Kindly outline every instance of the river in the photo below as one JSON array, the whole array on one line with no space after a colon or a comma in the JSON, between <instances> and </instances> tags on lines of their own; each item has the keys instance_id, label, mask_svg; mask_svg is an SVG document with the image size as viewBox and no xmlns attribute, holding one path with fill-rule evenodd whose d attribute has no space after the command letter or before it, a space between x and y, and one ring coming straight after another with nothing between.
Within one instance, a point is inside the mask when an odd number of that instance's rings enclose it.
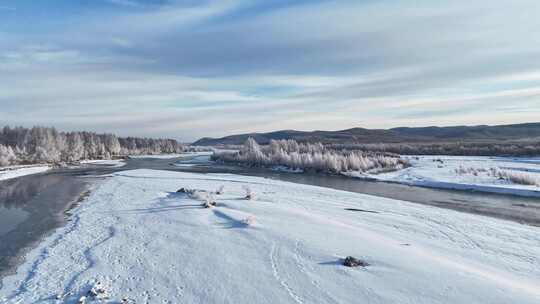
<instances>
[{"instance_id":1,"label":"river","mask_svg":"<svg viewBox=\"0 0 540 304\"><path fill-rule=\"evenodd\" d=\"M144 168L149 169L183 171L205 173L231 173L269 178L385 197L456 210L463 212L475 213L514 221L525 224L540 226L540 199L519 197L505 195L425 188L389 183L360 180L336 175L304 174L281 172L264 169L257 169L218 164L208 162L206 157L197 156L178 159L128 159L124 167L114 167L99 165L90 165L85 167L72 169L59 169L40 174L25 176L10 180L0 181L0 278L12 272L21 261L24 254L46 236L69 220L69 211L87 195L90 187L106 177L102 176L119 171Z\"/></svg>"}]
</instances>

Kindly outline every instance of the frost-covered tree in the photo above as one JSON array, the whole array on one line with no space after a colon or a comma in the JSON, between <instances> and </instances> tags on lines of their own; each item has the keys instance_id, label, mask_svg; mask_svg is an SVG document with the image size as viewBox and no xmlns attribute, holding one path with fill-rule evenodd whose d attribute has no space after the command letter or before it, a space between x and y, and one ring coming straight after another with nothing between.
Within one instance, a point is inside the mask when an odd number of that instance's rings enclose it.
<instances>
[{"instance_id":1,"label":"frost-covered tree","mask_svg":"<svg viewBox=\"0 0 540 304\"><path fill-rule=\"evenodd\" d=\"M6 148L2 150L2 164L45 163L72 162L84 159L107 159L121 155L171 153L178 153L183 151L184 147L175 140L167 139L134 138L136 137L120 138L112 134L100 134L89 132L60 132L53 128L36 126L32 128L17 127L13 128L6 126L0 130L0 144ZM9 150L9 162L7 155Z\"/></svg>"},{"instance_id":2,"label":"frost-covered tree","mask_svg":"<svg viewBox=\"0 0 540 304\"><path fill-rule=\"evenodd\" d=\"M409 164L405 161L396 155L392 155L377 153L366 153L362 151L352 151L328 149L321 144L308 144L298 143L293 140L288 140L270 141L269 145L260 147L254 139L249 138L239 152L215 152L213 156L215 160L227 162L234 162L251 166L285 166L292 169L297 169L336 173L347 171L372 172L401 169Z\"/></svg>"},{"instance_id":3,"label":"frost-covered tree","mask_svg":"<svg viewBox=\"0 0 540 304\"><path fill-rule=\"evenodd\" d=\"M16 160L16 156L12 148L11 147L0 144L0 166L7 166L13 164Z\"/></svg>"},{"instance_id":4,"label":"frost-covered tree","mask_svg":"<svg viewBox=\"0 0 540 304\"><path fill-rule=\"evenodd\" d=\"M66 134L67 140L67 145L68 147L67 151L67 155L65 158L66 160L71 162L79 160L84 158L85 154L85 152L84 143L80 134L81 133L75 132L71 132Z\"/></svg>"}]
</instances>

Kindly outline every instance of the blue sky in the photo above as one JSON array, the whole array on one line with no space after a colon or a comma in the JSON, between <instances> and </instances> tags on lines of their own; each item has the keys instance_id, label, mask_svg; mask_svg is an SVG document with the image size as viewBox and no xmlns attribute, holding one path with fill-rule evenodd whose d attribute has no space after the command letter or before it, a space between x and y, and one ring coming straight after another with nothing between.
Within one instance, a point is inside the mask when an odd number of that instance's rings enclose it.
<instances>
[{"instance_id":1,"label":"blue sky","mask_svg":"<svg viewBox=\"0 0 540 304\"><path fill-rule=\"evenodd\" d=\"M408 126L514 123L540 121L540 4L538 0L465 1L388 1L258 1L254 0L190 1L144 0L59 1L0 0L0 123L14 125L53 125L64 130L91 130L141 136L165 136L189 141L204 136L221 136L233 133L285 129L341 129L353 127L381 128Z\"/></svg>"}]
</instances>

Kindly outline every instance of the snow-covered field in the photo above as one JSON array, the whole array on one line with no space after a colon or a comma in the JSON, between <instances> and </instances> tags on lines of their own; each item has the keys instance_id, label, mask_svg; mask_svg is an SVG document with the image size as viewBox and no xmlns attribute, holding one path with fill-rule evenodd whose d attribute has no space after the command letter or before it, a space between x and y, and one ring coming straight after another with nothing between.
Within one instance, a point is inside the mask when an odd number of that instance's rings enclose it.
<instances>
[{"instance_id":1,"label":"snow-covered field","mask_svg":"<svg viewBox=\"0 0 540 304\"><path fill-rule=\"evenodd\" d=\"M540 197L540 185L525 185L513 183L507 180L500 179L493 170L528 176L540 182L540 158L517 158L462 156L403 156L409 160L412 166L408 168L392 172L377 174L365 175L352 173L347 175L356 176L367 176L378 180L430 187L482 191L486 192L503 193L516 195Z\"/></svg>"},{"instance_id":2,"label":"snow-covered field","mask_svg":"<svg viewBox=\"0 0 540 304\"><path fill-rule=\"evenodd\" d=\"M0 167L0 180L5 180L19 177L32 174L41 173L51 169L51 166L47 165L29 165L27 166L18 166Z\"/></svg>"},{"instance_id":3,"label":"snow-covered field","mask_svg":"<svg viewBox=\"0 0 540 304\"><path fill-rule=\"evenodd\" d=\"M5 180L33 174L41 173L52 169L52 165L41 164L37 165L21 165L4 167L0 167L0 180ZM121 167L126 164L123 160L120 159L116 160L84 160L79 163L84 164L88 164L103 165L115 167Z\"/></svg>"},{"instance_id":4,"label":"snow-covered field","mask_svg":"<svg viewBox=\"0 0 540 304\"><path fill-rule=\"evenodd\" d=\"M6 278L0 293L0 303L74 303L99 281L110 298L101 303L119 303L123 297L138 303L540 303L540 234L538 228L486 217L377 197L267 179L227 174L201 174L144 170L118 172L97 187L90 197L77 208L67 226L58 230L27 255L27 260L18 270L17 274ZM217 208L201 209L201 202L175 191L181 187L212 191L224 186L224 194L216 196ZM341 265L341 259L350 254L371 264L365 268L348 268ZM255 200L244 200L246 185L255 193Z\"/></svg>"}]
</instances>

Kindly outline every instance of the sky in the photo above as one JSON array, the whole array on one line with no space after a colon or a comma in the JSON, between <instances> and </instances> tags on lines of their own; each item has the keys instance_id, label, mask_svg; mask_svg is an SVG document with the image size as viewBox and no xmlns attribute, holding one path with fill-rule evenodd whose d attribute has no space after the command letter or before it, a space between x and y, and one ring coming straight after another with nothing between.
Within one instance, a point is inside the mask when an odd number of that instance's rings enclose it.
<instances>
[{"instance_id":1,"label":"sky","mask_svg":"<svg viewBox=\"0 0 540 304\"><path fill-rule=\"evenodd\" d=\"M62 130L87 130L137 136L166 137L189 141L205 136L215 137L238 133L291 129L306 130L335 130L355 127L382 128L405 126L502 124L540 121L540 0L454 0L450 1L418 0L297 1L271 0L172 1L164 0L12 0L0 0L0 124L30 126L35 125L54 126Z\"/></svg>"}]
</instances>

